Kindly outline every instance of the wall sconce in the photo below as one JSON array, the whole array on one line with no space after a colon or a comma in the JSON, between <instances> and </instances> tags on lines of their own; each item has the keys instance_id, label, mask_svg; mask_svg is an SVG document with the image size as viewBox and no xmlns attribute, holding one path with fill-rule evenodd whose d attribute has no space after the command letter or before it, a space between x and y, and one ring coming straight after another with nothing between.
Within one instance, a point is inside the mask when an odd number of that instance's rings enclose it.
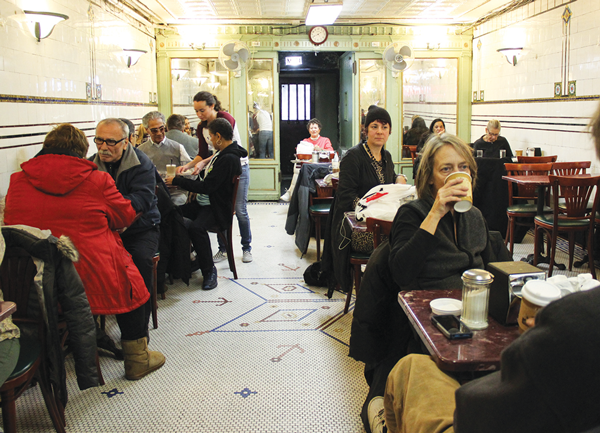
<instances>
[{"instance_id":1,"label":"wall sconce","mask_svg":"<svg viewBox=\"0 0 600 433\"><path fill-rule=\"evenodd\" d=\"M50 12L46 12L30 11L24 10L28 22L27 23L32 34L40 43L40 40L48 37L52 32L56 24L69 18L68 16L63 14Z\"/></svg>"},{"instance_id":2,"label":"wall sconce","mask_svg":"<svg viewBox=\"0 0 600 433\"><path fill-rule=\"evenodd\" d=\"M508 63L514 66L516 66L520 58L522 53L523 47L520 47L516 48L503 48L496 50L505 56Z\"/></svg>"},{"instance_id":3,"label":"wall sconce","mask_svg":"<svg viewBox=\"0 0 600 433\"><path fill-rule=\"evenodd\" d=\"M185 74L189 72L189 69L181 68L172 68L171 70L171 74L175 77L178 82Z\"/></svg>"},{"instance_id":4,"label":"wall sconce","mask_svg":"<svg viewBox=\"0 0 600 433\"><path fill-rule=\"evenodd\" d=\"M146 50L134 49L123 49L127 58L127 67L129 68L137 63L142 55L146 54L147 52Z\"/></svg>"}]
</instances>

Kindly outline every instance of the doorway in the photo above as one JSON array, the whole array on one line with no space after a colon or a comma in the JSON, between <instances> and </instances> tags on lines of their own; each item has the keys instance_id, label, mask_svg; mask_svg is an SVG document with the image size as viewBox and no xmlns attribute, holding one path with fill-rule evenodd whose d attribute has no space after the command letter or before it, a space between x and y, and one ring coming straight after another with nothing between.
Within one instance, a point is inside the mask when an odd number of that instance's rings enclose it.
<instances>
[{"instance_id":1,"label":"doorway","mask_svg":"<svg viewBox=\"0 0 600 433\"><path fill-rule=\"evenodd\" d=\"M279 80L280 110L280 167L282 175L281 184L283 192L289 185L293 172L293 165L290 161L294 159L295 149L298 143L309 136L307 128L308 121L313 118L319 119L323 126L321 135L330 139L333 146L336 150L340 148L339 107L340 58L344 53L338 52L279 52L280 72ZM300 57L301 65L286 65L286 57Z\"/></svg>"}]
</instances>

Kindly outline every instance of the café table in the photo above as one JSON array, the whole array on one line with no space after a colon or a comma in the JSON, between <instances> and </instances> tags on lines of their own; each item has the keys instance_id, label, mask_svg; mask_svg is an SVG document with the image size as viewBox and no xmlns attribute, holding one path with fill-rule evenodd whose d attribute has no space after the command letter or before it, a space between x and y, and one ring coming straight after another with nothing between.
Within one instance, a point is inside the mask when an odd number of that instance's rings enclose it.
<instances>
[{"instance_id":1,"label":"caf\u00e9 table","mask_svg":"<svg viewBox=\"0 0 600 433\"><path fill-rule=\"evenodd\" d=\"M500 369L501 352L520 335L518 326L503 326L492 318L488 317L489 328L473 332L473 337L466 339L448 340L433 324L430 318L433 314L429 304L432 300L440 298L448 298L461 299L462 289L452 290L427 290L401 291L398 295L398 302L408 318L417 334L429 352L436 365L443 371L454 372L490 372Z\"/></svg>"},{"instance_id":2,"label":"caf\u00e9 table","mask_svg":"<svg viewBox=\"0 0 600 433\"><path fill-rule=\"evenodd\" d=\"M2 301L4 302L0 302L0 321L2 321L11 315L17 310L17 306L14 302L6 301Z\"/></svg>"}]
</instances>

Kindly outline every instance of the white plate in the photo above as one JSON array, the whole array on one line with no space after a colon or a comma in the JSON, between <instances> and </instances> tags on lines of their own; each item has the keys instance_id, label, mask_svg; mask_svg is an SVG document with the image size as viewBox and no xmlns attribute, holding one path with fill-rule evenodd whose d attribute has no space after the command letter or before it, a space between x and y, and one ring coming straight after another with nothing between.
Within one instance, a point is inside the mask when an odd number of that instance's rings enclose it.
<instances>
[{"instance_id":1,"label":"white plate","mask_svg":"<svg viewBox=\"0 0 600 433\"><path fill-rule=\"evenodd\" d=\"M456 315L460 315L462 310L462 303L460 300L449 298L441 298L430 301L430 306L434 314L439 315L445 315L449 314Z\"/></svg>"}]
</instances>

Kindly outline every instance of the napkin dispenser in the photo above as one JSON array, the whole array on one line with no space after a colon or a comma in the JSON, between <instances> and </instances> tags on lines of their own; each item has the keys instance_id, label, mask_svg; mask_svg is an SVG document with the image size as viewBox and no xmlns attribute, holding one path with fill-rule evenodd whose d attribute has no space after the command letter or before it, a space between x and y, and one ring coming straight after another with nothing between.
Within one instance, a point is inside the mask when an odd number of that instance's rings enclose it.
<instances>
[{"instance_id":1,"label":"napkin dispenser","mask_svg":"<svg viewBox=\"0 0 600 433\"><path fill-rule=\"evenodd\" d=\"M526 282L533 279L540 280L545 280L546 276L545 272L536 267L524 262L519 261L515 262L510 261L508 262L493 262L488 264L487 270L494 275L494 280L491 285L489 299L489 315L498 322L504 325L512 325L517 323L521 300L521 292L522 288Z\"/></svg>"}]
</instances>

